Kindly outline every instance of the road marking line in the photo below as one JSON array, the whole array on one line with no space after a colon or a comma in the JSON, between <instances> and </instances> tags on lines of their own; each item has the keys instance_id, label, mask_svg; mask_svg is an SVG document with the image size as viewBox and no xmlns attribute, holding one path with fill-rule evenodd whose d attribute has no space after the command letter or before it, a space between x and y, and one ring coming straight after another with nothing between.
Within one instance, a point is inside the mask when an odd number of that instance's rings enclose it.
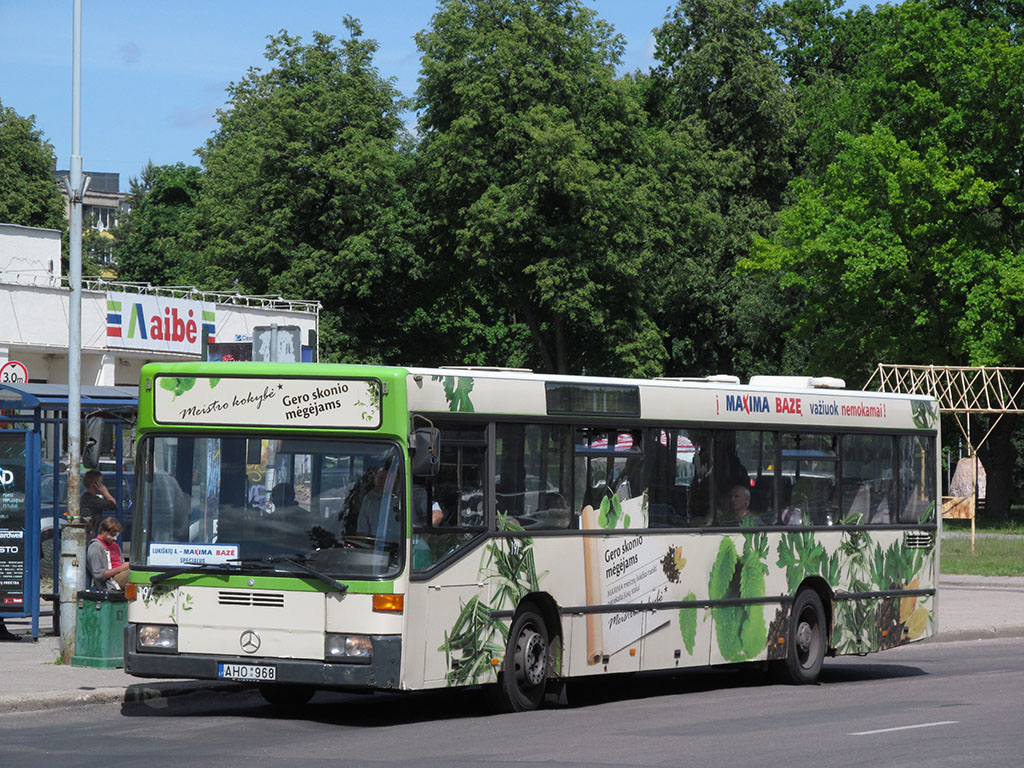
<instances>
[{"instance_id":1,"label":"road marking line","mask_svg":"<svg viewBox=\"0 0 1024 768\"><path fill-rule=\"evenodd\" d=\"M958 723L960 721L941 721L937 722L897 727L852 733L848 735L869 735L906 730L949 725Z\"/></svg>"}]
</instances>

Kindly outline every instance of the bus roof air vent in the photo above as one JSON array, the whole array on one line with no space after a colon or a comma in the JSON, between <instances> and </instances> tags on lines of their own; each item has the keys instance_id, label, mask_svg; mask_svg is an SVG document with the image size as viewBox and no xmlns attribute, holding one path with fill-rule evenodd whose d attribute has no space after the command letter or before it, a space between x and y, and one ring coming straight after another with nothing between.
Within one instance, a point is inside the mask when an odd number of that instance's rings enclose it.
<instances>
[{"instance_id":1,"label":"bus roof air vent","mask_svg":"<svg viewBox=\"0 0 1024 768\"><path fill-rule=\"evenodd\" d=\"M845 380L837 377L815 377L810 380L810 386L813 388L836 389L844 389L846 386Z\"/></svg>"},{"instance_id":2,"label":"bus roof air vent","mask_svg":"<svg viewBox=\"0 0 1024 768\"><path fill-rule=\"evenodd\" d=\"M657 377L656 380L661 381L685 382L708 383L733 384L741 384L739 377L732 375L718 374L701 377Z\"/></svg>"},{"instance_id":3,"label":"bus roof air vent","mask_svg":"<svg viewBox=\"0 0 1024 768\"><path fill-rule=\"evenodd\" d=\"M534 370L527 368L520 368L493 366L443 365L439 369L450 370L475 371L486 372L519 373L527 373L532 374Z\"/></svg>"},{"instance_id":4,"label":"bus roof air vent","mask_svg":"<svg viewBox=\"0 0 1024 768\"><path fill-rule=\"evenodd\" d=\"M758 375L750 378L749 385L753 387L761 387L808 388L844 389L846 385L843 379L832 377L779 376Z\"/></svg>"}]
</instances>

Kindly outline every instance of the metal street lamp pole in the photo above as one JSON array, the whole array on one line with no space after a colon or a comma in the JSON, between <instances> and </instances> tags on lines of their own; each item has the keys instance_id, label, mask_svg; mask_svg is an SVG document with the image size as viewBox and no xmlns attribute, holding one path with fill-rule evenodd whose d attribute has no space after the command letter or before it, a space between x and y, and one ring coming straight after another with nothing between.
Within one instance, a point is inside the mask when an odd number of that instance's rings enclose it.
<instances>
[{"instance_id":1,"label":"metal street lamp pole","mask_svg":"<svg viewBox=\"0 0 1024 768\"><path fill-rule=\"evenodd\" d=\"M81 0L74 0L73 28L72 149L67 187L71 204L69 262L69 275L71 291L69 309L68 400L68 523L61 527L60 610L62 662L70 665L75 648L77 592L85 587L85 527L80 514L81 418L81 298L82 201L87 181L83 178L81 150Z\"/></svg>"}]
</instances>

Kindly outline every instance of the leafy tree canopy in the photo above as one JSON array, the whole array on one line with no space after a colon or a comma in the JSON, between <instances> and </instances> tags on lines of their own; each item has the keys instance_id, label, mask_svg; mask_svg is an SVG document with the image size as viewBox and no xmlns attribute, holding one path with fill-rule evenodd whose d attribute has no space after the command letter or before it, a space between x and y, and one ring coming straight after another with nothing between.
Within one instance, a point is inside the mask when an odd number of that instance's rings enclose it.
<instances>
[{"instance_id":1,"label":"leafy tree canopy","mask_svg":"<svg viewBox=\"0 0 1024 768\"><path fill-rule=\"evenodd\" d=\"M54 149L34 126L34 115L24 119L13 108L5 107L0 101L0 222L5 223L62 230L66 229L65 205L52 176L54 165Z\"/></svg>"},{"instance_id":2,"label":"leafy tree canopy","mask_svg":"<svg viewBox=\"0 0 1024 768\"><path fill-rule=\"evenodd\" d=\"M633 82L614 77L624 40L577 0L498 0L488 3L450 0L441 3L430 29L416 37L423 56L419 92L423 207L431 217L429 252L442 263L442 284L449 286L434 314L465 339L462 354L479 355L493 363L522 364L554 371L581 370L610 373L658 372L664 352L660 334L643 301L648 292L640 228L645 201L637 197L645 187L640 161L648 157L639 94Z\"/></svg>"},{"instance_id":3,"label":"leafy tree canopy","mask_svg":"<svg viewBox=\"0 0 1024 768\"><path fill-rule=\"evenodd\" d=\"M680 0L655 34L657 66L651 74L660 89L658 110L665 119L682 119L693 115L705 124L715 148L735 150L747 158L747 169L737 194L753 194L776 205L789 177L795 114L792 95L778 62L774 41L768 33L764 5L760 0Z\"/></svg>"},{"instance_id":4,"label":"leafy tree canopy","mask_svg":"<svg viewBox=\"0 0 1024 768\"><path fill-rule=\"evenodd\" d=\"M117 245L115 252L121 279L163 285L189 284L196 270L191 257L195 247L194 221L196 201L199 195L202 178L200 167L182 165L154 166L149 162L142 172L141 179L131 178L128 198L131 202L131 210L121 221L115 234Z\"/></svg>"},{"instance_id":5,"label":"leafy tree canopy","mask_svg":"<svg viewBox=\"0 0 1024 768\"><path fill-rule=\"evenodd\" d=\"M410 240L419 220L405 192L411 165L400 115L405 104L390 80L382 79L371 61L378 44L362 39L358 22L346 16L347 40L316 33L309 45L283 31L270 39L265 55L272 66L265 73L253 67L242 80L229 86L229 106L218 112L219 130L199 152L205 172L196 213L196 226L203 239L200 281L210 287L262 294L316 297L325 305L320 324L326 358L367 361L407 359L402 333L405 323L402 312L416 309L402 301L423 266Z\"/></svg>"},{"instance_id":6,"label":"leafy tree canopy","mask_svg":"<svg viewBox=\"0 0 1024 768\"><path fill-rule=\"evenodd\" d=\"M784 214L778 235L764 242L749 266L779 271L783 284L796 292L803 308L796 327L811 345L813 360L859 377L879 361L960 364L1019 364L1023 358L1021 296L1024 272L1021 242L1021 177L1024 57L1004 27L977 21L960 9L922 2L878 9L879 22L888 30L864 60L851 90L857 134L847 134L821 182L801 181L793 187L798 201Z\"/></svg>"}]
</instances>

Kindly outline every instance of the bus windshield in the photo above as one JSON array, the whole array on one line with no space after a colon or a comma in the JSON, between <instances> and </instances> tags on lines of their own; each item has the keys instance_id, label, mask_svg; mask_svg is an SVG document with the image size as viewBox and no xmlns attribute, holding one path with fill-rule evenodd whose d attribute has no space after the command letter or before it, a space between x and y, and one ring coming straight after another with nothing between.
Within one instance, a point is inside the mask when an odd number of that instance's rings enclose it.
<instances>
[{"instance_id":1,"label":"bus windshield","mask_svg":"<svg viewBox=\"0 0 1024 768\"><path fill-rule=\"evenodd\" d=\"M395 575L401 567L403 504L402 460L396 443L332 439L270 439L254 436L164 436L147 437L140 445L139 465L146 467L140 490L142 545L132 555L138 565L181 567L212 565L255 558L280 557L298 559L329 575L352 578L377 578Z\"/></svg>"}]
</instances>

